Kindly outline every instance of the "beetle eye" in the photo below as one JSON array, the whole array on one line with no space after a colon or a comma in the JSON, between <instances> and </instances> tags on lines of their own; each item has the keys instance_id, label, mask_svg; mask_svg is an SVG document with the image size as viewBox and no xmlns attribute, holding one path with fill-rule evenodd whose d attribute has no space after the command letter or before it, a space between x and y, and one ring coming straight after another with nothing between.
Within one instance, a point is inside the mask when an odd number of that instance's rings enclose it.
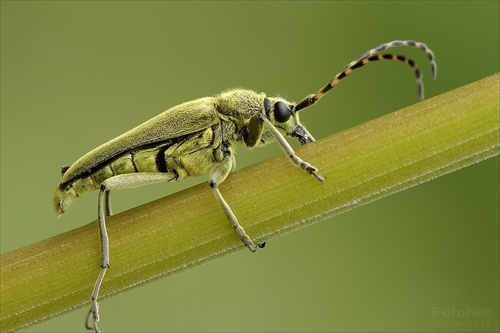
<instances>
[{"instance_id":1,"label":"beetle eye","mask_svg":"<svg viewBox=\"0 0 500 333\"><path fill-rule=\"evenodd\" d=\"M279 101L274 104L274 117L277 122L282 123L287 122L290 117L292 114L292 112L287 106L284 102Z\"/></svg>"}]
</instances>

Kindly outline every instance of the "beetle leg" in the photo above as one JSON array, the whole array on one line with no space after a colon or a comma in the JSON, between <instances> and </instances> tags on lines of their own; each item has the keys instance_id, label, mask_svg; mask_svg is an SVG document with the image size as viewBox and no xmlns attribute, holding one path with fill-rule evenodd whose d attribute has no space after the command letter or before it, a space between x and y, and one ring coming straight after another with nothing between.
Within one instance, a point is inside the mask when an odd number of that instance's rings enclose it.
<instances>
[{"instance_id":1,"label":"beetle leg","mask_svg":"<svg viewBox=\"0 0 500 333\"><path fill-rule=\"evenodd\" d=\"M210 179L209 183L217 200L222 208L228 219L231 225L235 231L242 241L251 252L255 252L257 249L257 247L263 248L265 245L265 243L257 243L252 240L245 231L243 227L239 224L238 220L232 211L230 207L222 196L218 188L218 185L223 182L231 171L234 163L234 159L233 155L227 157L219 164L215 167L211 173Z\"/></svg>"},{"instance_id":2,"label":"beetle leg","mask_svg":"<svg viewBox=\"0 0 500 333\"><path fill-rule=\"evenodd\" d=\"M96 281L91 297L92 306L86 322L86 328L91 329L93 327L96 333L100 332L97 325L99 318L99 310L97 301L100 288L109 265L109 240L105 220L105 212L109 213L108 207L104 205L104 201L109 204L109 197L107 193L109 189L106 181L101 184L99 193L98 206L98 221L100 240L100 245L101 253L100 264L101 270ZM93 318L93 325L91 326L89 322L91 314Z\"/></svg>"},{"instance_id":3,"label":"beetle leg","mask_svg":"<svg viewBox=\"0 0 500 333\"><path fill-rule=\"evenodd\" d=\"M316 178L316 179L322 183L326 180L315 172L317 172L317 168L304 161L299 157L295 153L293 149L288 142L273 124L269 120L265 115L259 114L260 119L267 125L269 130L275 138L278 143L284 152L290 159L292 163L300 167L300 168Z\"/></svg>"},{"instance_id":4,"label":"beetle leg","mask_svg":"<svg viewBox=\"0 0 500 333\"><path fill-rule=\"evenodd\" d=\"M109 197L109 191L112 189L123 189L132 188L154 183L170 181L174 176L170 173L135 173L131 174L124 174L111 177L102 182L99 193L98 204L98 222L101 254L100 263L101 270L97 278L91 297L92 307L86 321L86 328L91 330L93 326L96 333L100 332L97 325L99 318L98 295L106 272L109 267L109 240L105 220L105 216L109 216L111 212ZM93 319L93 325L90 325L91 315Z\"/></svg>"}]
</instances>

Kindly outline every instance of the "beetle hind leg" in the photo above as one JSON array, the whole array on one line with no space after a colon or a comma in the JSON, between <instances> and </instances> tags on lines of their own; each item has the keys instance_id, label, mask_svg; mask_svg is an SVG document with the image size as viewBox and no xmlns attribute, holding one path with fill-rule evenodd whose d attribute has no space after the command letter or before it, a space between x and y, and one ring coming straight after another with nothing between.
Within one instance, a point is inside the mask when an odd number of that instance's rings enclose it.
<instances>
[{"instance_id":1,"label":"beetle hind leg","mask_svg":"<svg viewBox=\"0 0 500 333\"><path fill-rule=\"evenodd\" d=\"M111 216L111 211L109 191L106 185L106 180L101 186L99 193L98 206L98 221L100 237L101 258L100 263L101 270L96 281L91 297L92 306L87 317L86 323L85 325L87 329L94 329L96 333L100 332L97 325L99 321L99 317L98 294L106 272L109 267L109 241L105 221L105 216Z\"/></svg>"},{"instance_id":2,"label":"beetle hind leg","mask_svg":"<svg viewBox=\"0 0 500 333\"><path fill-rule=\"evenodd\" d=\"M94 329L96 333L100 332L97 325L99 321L99 314L98 297L101 286L104 280L105 273L109 267L109 240L105 221L105 217L111 215L111 209L109 193L111 189L121 189L132 188L154 183L172 181L172 174L164 173L134 173L132 174L124 174L111 177L102 182L99 193L98 206L98 221L100 245L100 265L101 269L96 281L94 287L91 297L92 306L87 317L86 324L87 329Z\"/></svg>"}]
</instances>

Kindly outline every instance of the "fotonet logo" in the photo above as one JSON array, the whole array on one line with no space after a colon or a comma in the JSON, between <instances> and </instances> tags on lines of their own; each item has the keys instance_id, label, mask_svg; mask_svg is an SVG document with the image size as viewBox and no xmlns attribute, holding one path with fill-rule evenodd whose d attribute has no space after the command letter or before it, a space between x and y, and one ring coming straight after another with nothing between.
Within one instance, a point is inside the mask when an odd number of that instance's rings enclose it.
<instances>
[{"instance_id":1,"label":"fotonet logo","mask_svg":"<svg viewBox=\"0 0 500 333\"><path fill-rule=\"evenodd\" d=\"M478 308L474 307L460 308L455 308L433 307L433 317L460 318L468 317L469 318L486 318L491 317L491 308Z\"/></svg>"},{"instance_id":2,"label":"fotonet logo","mask_svg":"<svg viewBox=\"0 0 500 333\"><path fill-rule=\"evenodd\" d=\"M482 308L474 307L458 308L454 307L450 308L440 307L436 307L432 308L432 325L436 327L441 327L456 328L460 327L472 329L491 327L491 323L490 320L492 316L492 310L489 308Z\"/></svg>"}]
</instances>

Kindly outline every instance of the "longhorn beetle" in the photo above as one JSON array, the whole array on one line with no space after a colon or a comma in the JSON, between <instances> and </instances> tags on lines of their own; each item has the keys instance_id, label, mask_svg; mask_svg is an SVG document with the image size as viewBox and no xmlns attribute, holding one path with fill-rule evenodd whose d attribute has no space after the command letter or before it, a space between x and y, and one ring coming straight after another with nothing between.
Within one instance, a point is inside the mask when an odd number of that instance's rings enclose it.
<instances>
[{"instance_id":1,"label":"longhorn beetle","mask_svg":"<svg viewBox=\"0 0 500 333\"><path fill-rule=\"evenodd\" d=\"M177 181L189 176L199 176L210 170L209 185L237 235L252 253L266 244L254 242L245 231L222 196L218 188L235 166L234 142L243 142L247 147L261 146L275 139L293 163L322 183L326 180L317 173L317 169L297 156L282 134L297 138L302 145L316 140L299 121L299 111L312 105L354 70L370 62L381 60L396 60L408 64L415 73L419 97L423 98L422 74L414 61L404 56L378 53L393 47L409 46L423 50L427 56L435 79L437 70L434 54L424 43L410 40L401 41L397 40L382 44L368 51L350 63L315 94L310 94L296 104L279 97L269 97L262 93L241 89L230 90L213 97L204 97L175 106L127 132L89 152L70 166L62 168L62 179L54 194L54 203L57 214L62 215L73 200L93 190L99 190L98 201L98 222L101 255L100 264L101 269L91 296L91 309L85 326L98 332L98 294L109 264L109 245L105 217L111 215L109 195L110 190L136 187L159 182Z\"/></svg>"}]
</instances>

